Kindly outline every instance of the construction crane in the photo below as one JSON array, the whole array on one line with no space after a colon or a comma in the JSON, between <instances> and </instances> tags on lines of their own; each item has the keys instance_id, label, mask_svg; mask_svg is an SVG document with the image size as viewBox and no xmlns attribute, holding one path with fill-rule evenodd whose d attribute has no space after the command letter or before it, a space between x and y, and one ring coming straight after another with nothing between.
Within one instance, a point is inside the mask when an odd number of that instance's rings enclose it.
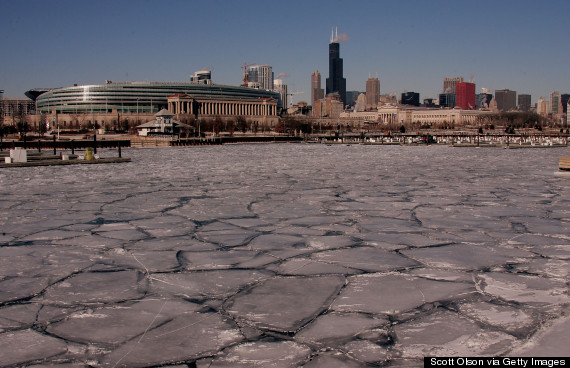
<instances>
[{"instance_id":1,"label":"construction crane","mask_svg":"<svg viewBox=\"0 0 570 368\"><path fill-rule=\"evenodd\" d=\"M305 93L301 91L301 92L298 91L296 92L287 93L288 96L291 96L291 106L293 106L293 96L298 94L302 94Z\"/></svg>"},{"instance_id":2,"label":"construction crane","mask_svg":"<svg viewBox=\"0 0 570 368\"><path fill-rule=\"evenodd\" d=\"M254 63L249 63L251 64L245 63L244 64L241 68L243 68L244 69L242 86L245 87L249 86L248 85L248 75L247 68L250 66L256 64Z\"/></svg>"}]
</instances>

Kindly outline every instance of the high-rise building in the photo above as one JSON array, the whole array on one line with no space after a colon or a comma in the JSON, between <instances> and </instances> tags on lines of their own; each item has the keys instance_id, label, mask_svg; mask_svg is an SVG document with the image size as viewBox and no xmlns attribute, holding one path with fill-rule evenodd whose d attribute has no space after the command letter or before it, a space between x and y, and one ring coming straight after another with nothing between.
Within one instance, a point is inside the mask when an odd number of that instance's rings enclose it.
<instances>
[{"instance_id":1,"label":"high-rise building","mask_svg":"<svg viewBox=\"0 0 570 368\"><path fill-rule=\"evenodd\" d=\"M352 106L356 104L358 98L362 92L363 91L346 91L346 96L345 105L349 105Z\"/></svg>"},{"instance_id":2,"label":"high-rise building","mask_svg":"<svg viewBox=\"0 0 570 368\"><path fill-rule=\"evenodd\" d=\"M211 75L211 71L207 70L203 70L201 71L196 71L194 75L190 76L190 81L193 83L200 84L204 84L208 85L212 84Z\"/></svg>"},{"instance_id":3,"label":"high-rise building","mask_svg":"<svg viewBox=\"0 0 570 368\"><path fill-rule=\"evenodd\" d=\"M527 94L519 94L518 97L518 110L526 112L529 112L531 107L531 95Z\"/></svg>"},{"instance_id":4,"label":"high-rise building","mask_svg":"<svg viewBox=\"0 0 570 368\"><path fill-rule=\"evenodd\" d=\"M465 82L461 82L456 84L456 106L462 109L468 110L472 110L476 108L475 87L476 87L474 83Z\"/></svg>"},{"instance_id":5,"label":"high-rise building","mask_svg":"<svg viewBox=\"0 0 570 368\"><path fill-rule=\"evenodd\" d=\"M271 66L265 65L254 65L256 66L251 66L248 72L248 82L259 83L259 88L266 90L271 90L270 91L274 89L273 80L274 82L274 74Z\"/></svg>"},{"instance_id":6,"label":"high-rise building","mask_svg":"<svg viewBox=\"0 0 570 368\"><path fill-rule=\"evenodd\" d=\"M463 82L463 78L461 77L456 77L454 78L444 78L443 87L443 93L456 93L456 85Z\"/></svg>"},{"instance_id":7,"label":"high-rise building","mask_svg":"<svg viewBox=\"0 0 570 368\"><path fill-rule=\"evenodd\" d=\"M284 84L282 79L275 79L274 82L274 91L279 93L281 97L282 103L283 108L287 109L288 105L288 85Z\"/></svg>"},{"instance_id":8,"label":"high-rise building","mask_svg":"<svg viewBox=\"0 0 570 368\"><path fill-rule=\"evenodd\" d=\"M331 31L331 37L329 47L329 78L326 79L326 94L337 93L339 96L342 103L346 105L346 80L343 76L343 60L340 56L340 48L338 34L338 30L335 37Z\"/></svg>"},{"instance_id":9,"label":"high-rise building","mask_svg":"<svg viewBox=\"0 0 570 368\"><path fill-rule=\"evenodd\" d=\"M567 127L566 133L568 133L568 124L570 121L570 116L569 116L570 114L567 113L566 118L566 129ZM567 112L570 107L570 100L569 99L566 106L566 110Z\"/></svg>"},{"instance_id":10,"label":"high-rise building","mask_svg":"<svg viewBox=\"0 0 570 368\"><path fill-rule=\"evenodd\" d=\"M366 103L368 106L375 107L377 106L379 101L380 95L380 82L378 78L377 77L375 78L368 78L366 82Z\"/></svg>"},{"instance_id":11,"label":"high-rise building","mask_svg":"<svg viewBox=\"0 0 570 368\"><path fill-rule=\"evenodd\" d=\"M498 111L508 111L516 109L516 91L511 91L508 89L501 90L495 90L495 100L497 104Z\"/></svg>"},{"instance_id":12,"label":"high-rise building","mask_svg":"<svg viewBox=\"0 0 570 368\"><path fill-rule=\"evenodd\" d=\"M544 100L542 96L538 99L536 111L537 113L538 114L542 116L546 116L550 113L549 108L550 106L549 101Z\"/></svg>"},{"instance_id":13,"label":"high-rise building","mask_svg":"<svg viewBox=\"0 0 570 368\"><path fill-rule=\"evenodd\" d=\"M338 118L343 111L344 110L344 106L337 93L326 95L323 99L315 101L315 106L313 106L313 116L324 117Z\"/></svg>"},{"instance_id":14,"label":"high-rise building","mask_svg":"<svg viewBox=\"0 0 570 368\"><path fill-rule=\"evenodd\" d=\"M316 100L318 100L324 98L324 91L321 87L321 75L318 70L315 70L311 75L311 106L314 106Z\"/></svg>"},{"instance_id":15,"label":"high-rise building","mask_svg":"<svg viewBox=\"0 0 570 368\"><path fill-rule=\"evenodd\" d=\"M493 98L493 94L486 92L486 89L481 89L484 91L481 93L476 95L476 107L482 109L488 109Z\"/></svg>"},{"instance_id":16,"label":"high-rise building","mask_svg":"<svg viewBox=\"0 0 570 368\"><path fill-rule=\"evenodd\" d=\"M455 107L456 101L456 94L454 93L441 93L443 94L439 94L439 105L442 107L446 107L451 108Z\"/></svg>"},{"instance_id":17,"label":"high-rise building","mask_svg":"<svg viewBox=\"0 0 570 368\"><path fill-rule=\"evenodd\" d=\"M556 115L561 114L562 110L560 104L561 104L560 93L561 92L555 91L550 94L550 112L554 115Z\"/></svg>"},{"instance_id":18,"label":"high-rise building","mask_svg":"<svg viewBox=\"0 0 570 368\"><path fill-rule=\"evenodd\" d=\"M401 104L404 105L419 106L419 103L420 97L419 93L413 92L405 92L401 94Z\"/></svg>"},{"instance_id":19,"label":"high-rise building","mask_svg":"<svg viewBox=\"0 0 570 368\"><path fill-rule=\"evenodd\" d=\"M563 113L567 114L567 107L568 103L570 100L570 94L562 94L561 97L561 101L563 109Z\"/></svg>"}]
</instances>

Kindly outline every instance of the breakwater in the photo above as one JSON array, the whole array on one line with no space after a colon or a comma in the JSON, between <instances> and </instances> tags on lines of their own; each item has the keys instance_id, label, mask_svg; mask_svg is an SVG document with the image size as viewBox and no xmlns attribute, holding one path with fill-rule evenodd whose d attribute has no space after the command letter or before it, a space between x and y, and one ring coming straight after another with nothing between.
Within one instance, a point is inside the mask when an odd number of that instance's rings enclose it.
<instances>
[{"instance_id":1,"label":"breakwater","mask_svg":"<svg viewBox=\"0 0 570 368\"><path fill-rule=\"evenodd\" d=\"M40 139L31 141L25 140L9 140L0 142L0 150L7 150L17 148L42 151L43 150L68 150L73 151L76 149L84 149L88 147L93 148L104 148L117 149L120 147L131 147L131 140L127 137L124 139L116 140L92 139L70 140L58 140L54 138L46 139Z\"/></svg>"},{"instance_id":2,"label":"breakwater","mask_svg":"<svg viewBox=\"0 0 570 368\"><path fill-rule=\"evenodd\" d=\"M408 145L439 144L459 147L480 146L487 147L524 148L553 147L568 146L570 135L566 134L477 134L465 132L441 133L437 132L395 133L335 133L322 134L274 135L241 135L229 136L176 138L170 136L156 137L124 136L120 139L106 139L100 136L93 136L93 139L68 139L58 140L54 138L30 140L8 140L0 142L0 151L18 148L41 151L43 150L68 151L90 147L94 149L101 148L116 149L130 147L142 148L184 146L203 146L244 143L273 143L294 142L364 144L371 145Z\"/></svg>"}]
</instances>

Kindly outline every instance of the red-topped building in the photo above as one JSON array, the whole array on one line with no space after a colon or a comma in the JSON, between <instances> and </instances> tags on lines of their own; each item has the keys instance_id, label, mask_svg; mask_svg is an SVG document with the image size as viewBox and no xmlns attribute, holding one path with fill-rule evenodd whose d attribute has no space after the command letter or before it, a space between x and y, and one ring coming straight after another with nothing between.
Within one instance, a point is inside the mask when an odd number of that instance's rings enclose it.
<instances>
[{"instance_id":1,"label":"red-topped building","mask_svg":"<svg viewBox=\"0 0 570 368\"><path fill-rule=\"evenodd\" d=\"M456 106L466 110L472 110L476 108L475 85L474 83L462 82L461 83L457 83L456 88Z\"/></svg>"}]
</instances>

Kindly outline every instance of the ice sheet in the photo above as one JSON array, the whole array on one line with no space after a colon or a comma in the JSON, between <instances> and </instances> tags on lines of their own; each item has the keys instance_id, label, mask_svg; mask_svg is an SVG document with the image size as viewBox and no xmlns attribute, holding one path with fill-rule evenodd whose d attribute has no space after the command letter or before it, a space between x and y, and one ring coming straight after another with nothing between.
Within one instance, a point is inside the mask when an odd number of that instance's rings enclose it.
<instances>
[{"instance_id":1,"label":"ice sheet","mask_svg":"<svg viewBox=\"0 0 570 368\"><path fill-rule=\"evenodd\" d=\"M549 345L559 354L568 338L570 242L570 183L566 176L556 174L559 156L570 156L569 148L514 150L455 148L437 145L425 147L295 144L244 145L122 150L131 163L2 169L0 173L0 365L51 367L146 367L167 365L181 367L363 367L368 366L417 367L425 354L473 356L477 355L538 354ZM117 155L113 150L102 150L101 156Z\"/></svg>"}]
</instances>

